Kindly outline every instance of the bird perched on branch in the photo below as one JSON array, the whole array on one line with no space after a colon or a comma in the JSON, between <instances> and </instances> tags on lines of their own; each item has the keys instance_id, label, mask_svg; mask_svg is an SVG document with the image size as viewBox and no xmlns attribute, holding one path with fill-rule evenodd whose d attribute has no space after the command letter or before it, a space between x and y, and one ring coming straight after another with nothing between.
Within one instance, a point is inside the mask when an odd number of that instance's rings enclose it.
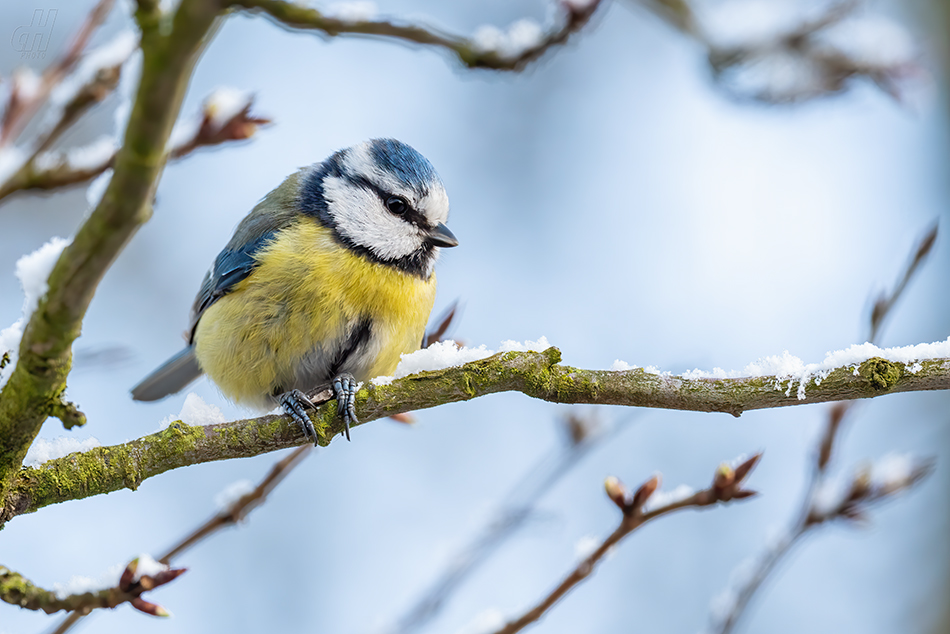
<instances>
[{"instance_id":1,"label":"bird perched on branch","mask_svg":"<svg viewBox=\"0 0 950 634\"><path fill-rule=\"evenodd\" d=\"M354 405L357 382L393 373L401 354L419 349L437 289L434 267L440 248L459 244L445 224L450 206L443 184L431 164L412 147L393 139L376 139L339 151L320 163L299 170L267 195L241 222L204 279L193 306L187 346L132 389L133 399L152 402L182 389L204 371L230 400L265 410L280 404L314 443L318 438L306 409L315 407L308 396L332 386L348 439L350 422L357 422Z\"/></svg>"}]
</instances>

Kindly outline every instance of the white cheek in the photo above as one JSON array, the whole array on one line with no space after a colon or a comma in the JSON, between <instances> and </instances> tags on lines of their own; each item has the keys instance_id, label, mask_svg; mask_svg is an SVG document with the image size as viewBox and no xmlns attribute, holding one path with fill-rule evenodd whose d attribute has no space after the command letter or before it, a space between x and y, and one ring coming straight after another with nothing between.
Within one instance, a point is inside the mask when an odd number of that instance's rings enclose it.
<instances>
[{"instance_id":1,"label":"white cheek","mask_svg":"<svg viewBox=\"0 0 950 634\"><path fill-rule=\"evenodd\" d=\"M421 203L420 210L426 217L429 223L434 226L440 223L445 223L448 217L449 207L449 202L447 194L442 186L438 186L432 188L427 196Z\"/></svg>"},{"instance_id":2,"label":"white cheek","mask_svg":"<svg viewBox=\"0 0 950 634\"><path fill-rule=\"evenodd\" d=\"M323 182L325 199L328 205L328 210L341 234L355 243L368 249L384 260L394 260L410 255L422 246L423 240L415 227L393 215L384 209L377 195L373 192L353 185L340 177L326 177Z\"/></svg>"}]
</instances>

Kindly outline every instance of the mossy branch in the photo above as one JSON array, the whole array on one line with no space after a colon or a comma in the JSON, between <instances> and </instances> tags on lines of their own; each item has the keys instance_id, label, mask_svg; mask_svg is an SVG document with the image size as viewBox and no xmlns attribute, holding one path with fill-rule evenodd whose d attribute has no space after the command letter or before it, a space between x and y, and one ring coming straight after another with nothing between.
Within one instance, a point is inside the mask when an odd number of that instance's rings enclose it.
<instances>
[{"instance_id":1,"label":"mossy branch","mask_svg":"<svg viewBox=\"0 0 950 634\"><path fill-rule=\"evenodd\" d=\"M140 596L145 592L169 583L186 571L182 569L165 569L150 575L136 575L139 560L135 559L127 565L116 586L99 590L61 596L57 593L37 586L20 574L0 565L0 600L28 610L42 611L48 614L63 611L85 614L97 608L114 608L124 603L130 603L138 610L157 616L169 616L168 612L162 607L144 600Z\"/></svg>"},{"instance_id":2,"label":"mossy branch","mask_svg":"<svg viewBox=\"0 0 950 634\"><path fill-rule=\"evenodd\" d=\"M805 399L797 398L797 385L790 385L790 380L772 376L740 379L689 379L647 373L643 370L613 371L586 370L560 365L560 351L553 347L541 352L507 352L457 367L413 375L384 386L368 385L357 394L357 413L363 423L401 413L474 398L492 393L514 391L556 403L608 404L708 412L725 412L736 416L749 410L872 397L898 392L950 389L950 358L922 361L915 374L904 369L904 364L873 358L855 368L844 367L833 370L819 382L809 381ZM160 432L120 445L99 448L49 461L36 468L20 469L2 503L0 523L51 504L107 493L124 488L134 489L146 479L175 468L219 460L252 456L305 443L303 432L285 416L270 416L205 426L190 426L179 421ZM343 430L333 401L318 408L312 418L323 446Z\"/></svg>"},{"instance_id":3,"label":"mossy branch","mask_svg":"<svg viewBox=\"0 0 950 634\"><path fill-rule=\"evenodd\" d=\"M166 144L179 111L185 90L204 37L211 29L221 7L211 0L191 0L180 3L170 33L161 33L156 15L141 12L137 15L142 31L143 66L140 83L125 134L125 140L115 159L113 178L100 203L80 228L72 242L62 253L49 278L49 289L31 318L22 338L18 363L0 395L0 494L6 493L9 484L46 417L56 414L71 364L71 345L80 333L82 320L103 275L138 228L149 218L156 184L167 159Z\"/></svg>"}]
</instances>

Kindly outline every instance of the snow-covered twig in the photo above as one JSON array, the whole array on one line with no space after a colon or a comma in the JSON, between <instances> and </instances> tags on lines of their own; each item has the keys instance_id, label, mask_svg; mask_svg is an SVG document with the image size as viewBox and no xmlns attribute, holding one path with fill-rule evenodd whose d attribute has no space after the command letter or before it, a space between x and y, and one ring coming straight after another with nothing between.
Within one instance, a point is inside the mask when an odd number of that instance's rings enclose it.
<instances>
[{"instance_id":1,"label":"snow-covered twig","mask_svg":"<svg viewBox=\"0 0 950 634\"><path fill-rule=\"evenodd\" d=\"M0 201L14 192L29 190L49 190L87 182L99 176L112 167L118 149L115 139L104 137L86 146L58 152L37 152L29 159L4 183L0 183ZM169 158L173 160L182 159L198 149L251 138L259 126L270 124L270 119L252 114L253 95L247 94L239 107L225 111L220 102L223 89L219 89L206 98L200 115L177 125L169 144ZM71 111L68 106L63 113Z\"/></svg>"},{"instance_id":2,"label":"snow-covered twig","mask_svg":"<svg viewBox=\"0 0 950 634\"><path fill-rule=\"evenodd\" d=\"M492 27L484 27L471 37L464 37L446 33L435 28L380 19L367 12L349 13L321 11L299 2L279 0L233 0L232 5L254 12L263 12L278 23L291 28L317 31L328 36L351 34L372 36L391 39L407 43L444 49L451 52L467 67L517 72L553 48L566 43L570 36L584 27L601 4L601 0L562 0L558 3L560 14L558 22L545 29L533 22L525 20L517 22L505 31Z\"/></svg>"},{"instance_id":3,"label":"snow-covered twig","mask_svg":"<svg viewBox=\"0 0 950 634\"><path fill-rule=\"evenodd\" d=\"M12 143L32 118L47 101L53 90L76 65L92 34L103 22L114 4L114 0L100 0L88 16L61 57L48 67L35 82L30 82L31 89L27 90L12 90L0 124L0 150Z\"/></svg>"},{"instance_id":4,"label":"snow-covered twig","mask_svg":"<svg viewBox=\"0 0 950 634\"><path fill-rule=\"evenodd\" d=\"M306 444L294 450L275 464L259 484L223 505L219 512L173 546L156 561L167 567L175 557L217 531L240 522L254 509L264 503L270 493L312 450L312 445ZM62 634L67 631L80 620L84 613L76 611L66 617L51 634Z\"/></svg>"},{"instance_id":5,"label":"snow-covered twig","mask_svg":"<svg viewBox=\"0 0 950 634\"><path fill-rule=\"evenodd\" d=\"M115 584L101 589L83 584L58 590L47 590L37 586L17 573L0 566L0 599L28 610L41 610L49 614L64 610L80 616L100 608L114 608L124 603L130 603L135 609L153 616L170 616L162 606L147 601L142 598L143 593L169 583L185 572L185 569L174 569L159 564L146 555L133 560L126 566Z\"/></svg>"},{"instance_id":6,"label":"snow-covered twig","mask_svg":"<svg viewBox=\"0 0 950 634\"><path fill-rule=\"evenodd\" d=\"M820 4L816 14L816 3L728 0L711 5L690 0L629 0L634 4L645 7L704 46L714 80L730 96L738 99L773 103L794 103L842 93L860 79L871 82L898 102L905 102L910 85L924 76L918 48L900 26L866 10L860 0L830 0Z\"/></svg>"},{"instance_id":7,"label":"snow-covered twig","mask_svg":"<svg viewBox=\"0 0 950 634\"><path fill-rule=\"evenodd\" d=\"M662 504L650 508L647 504L657 493L660 483L660 475L654 475L631 495L617 478L611 477L604 482L608 497L619 507L623 514L618 528L605 539L566 576L561 583L534 606L496 631L494 634L515 634L540 618L571 590L592 574L597 564L625 537L648 522L659 517L684 508L696 508L752 497L756 492L744 489L742 485L762 455L757 454L734 467L728 464L721 464L714 473L712 484L706 489L696 492L677 489L683 494L666 496Z\"/></svg>"}]
</instances>

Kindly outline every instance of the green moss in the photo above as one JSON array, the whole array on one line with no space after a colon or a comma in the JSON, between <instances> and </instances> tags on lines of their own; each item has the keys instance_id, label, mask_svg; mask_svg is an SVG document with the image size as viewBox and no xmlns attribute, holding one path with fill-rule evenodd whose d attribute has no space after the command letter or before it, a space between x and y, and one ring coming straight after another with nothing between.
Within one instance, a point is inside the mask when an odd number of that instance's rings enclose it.
<instances>
[{"instance_id":1,"label":"green moss","mask_svg":"<svg viewBox=\"0 0 950 634\"><path fill-rule=\"evenodd\" d=\"M859 367L859 373L863 377L876 389L881 390L887 390L891 388L899 381L903 374L903 364L894 362L878 357L874 357L862 363Z\"/></svg>"}]
</instances>

